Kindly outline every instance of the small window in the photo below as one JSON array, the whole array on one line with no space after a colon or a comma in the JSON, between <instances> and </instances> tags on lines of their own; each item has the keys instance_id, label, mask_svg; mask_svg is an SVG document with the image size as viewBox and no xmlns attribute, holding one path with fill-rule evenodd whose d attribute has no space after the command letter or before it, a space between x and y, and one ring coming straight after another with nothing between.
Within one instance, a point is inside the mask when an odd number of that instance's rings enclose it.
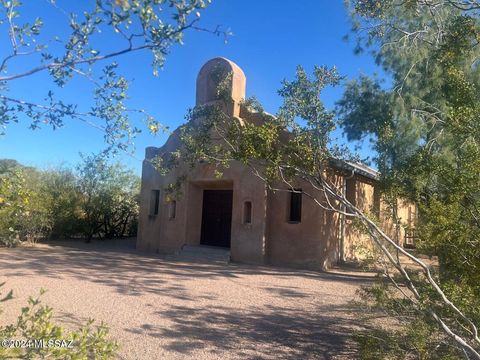
<instances>
[{"instance_id":1,"label":"small window","mask_svg":"<svg viewBox=\"0 0 480 360\"><path fill-rule=\"evenodd\" d=\"M347 178L346 180L345 195L347 200L354 206L356 206L356 182L354 178Z\"/></svg>"},{"instance_id":2,"label":"small window","mask_svg":"<svg viewBox=\"0 0 480 360\"><path fill-rule=\"evenodd\" d=\"M409 227L413 227L414 226L415 218L416 213L414 205L408 205L408 225Z\"/></svg>"},{"instance_id":3,"label":"small window","mask_svg":"<svg viewBox=\"0 0 480 360\"><path fill-rule=\"evenodd\" d=\"M251 224L252 222L252 202L250 201L246 201L245 203L244 201L243 216L243 223L246 224Z\"/></svg>"},{"instance_id":4,"label":"small window","mask_svg":"<svg viewBox=\"0 0 480 360\"><path fill-rule=\"evenodd\" d=\"M171 220L175 219L176 215L176 202L177 201L173 200L169 202L169 212L168 210L169 219Z\"/></svg>"},{"instance_id":5,"label":"small window","mask_svg":"<svg viewBox=\"0 0 480 360\"><path fill-rule=\"evenodd\" d=\"M302 190L300 189L294 189L294 190L290 192L290 199L289 218L289 222L294 222L296 223L301 222L302 199Z\"/></svg>"},{"instance_id":6,"label":"small window","mask_svg":"<svg viewBox=\"0 0 480 360\"><path fill-rule=\"evenodd\" d=\"M150 215L158 215L159 208L160 190L153 190L151 191L150 204Z\"/></svg>"},{"instance_id":7,"label":"small window","mask_svg":"<svg viewBox=\"0 0 480 360\"><path fill-rule=\"evenodd\" d=\"M380 216L381 200L381 196L380 191L377 186L374 189L374 200L373 209L373 213L378 217Z\"/></svg>"}]
</instances>

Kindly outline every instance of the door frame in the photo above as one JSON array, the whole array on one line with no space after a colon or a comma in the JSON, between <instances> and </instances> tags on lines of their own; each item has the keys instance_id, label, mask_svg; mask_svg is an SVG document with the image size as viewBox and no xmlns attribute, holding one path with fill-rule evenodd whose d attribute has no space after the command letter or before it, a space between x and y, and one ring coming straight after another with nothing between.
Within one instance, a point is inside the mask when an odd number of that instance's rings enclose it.
<instances>
[{"instance_id":1,"label":"door frame","mask_svg":"<svg viewBox=\"0 0 480 360\"><path fill-rule=\"evenodd\" d=\"M202 191L201 223L200 230L200 245L222 247L227 248L231 248L231 242L233 215L233 189L213 189L203 188ZM220 207L218 211L222 211L222 207L230 205L229 208L229 215L218 221L225 221L229 222L228 229L224 228L214 235L218 235L219 239L216 243L212 243L205 239L206 236L211 236L214 234L206 234L206 231L210 231L213 229L211 227L216 225L211 223L207 225L206 221L214 221L211 219L207 220L206 216L208 216L206 210L205 194L208 192L212 193L216 192L218 194L223 193L223 199L219 202L227 202L224 204L216 204ZM225 234L228 238L228 240L220 240L224 235L222 232L224 231L228 232L228 235ZM208 206L212 206L211 202Z\"/></svg>"}]
</instances>

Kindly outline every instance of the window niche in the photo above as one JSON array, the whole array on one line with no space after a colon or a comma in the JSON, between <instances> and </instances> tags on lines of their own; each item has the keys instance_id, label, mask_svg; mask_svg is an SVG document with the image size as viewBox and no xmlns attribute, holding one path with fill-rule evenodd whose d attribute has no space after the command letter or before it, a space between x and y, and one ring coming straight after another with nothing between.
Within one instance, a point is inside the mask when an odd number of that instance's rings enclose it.
<instances>
[{"instance_id":1,"label":"window niche","mask_svg":"<svg viewBox=\"0 0 480 360\"><path fill-rule=\"evenodd\" d=\"M250 225L248 224L252 224L252 202L250 201L245 201L243 205L243 224Z\"/></svg>"},{"instance_id":2,"label":"window niche","mask_svg":"<svg viewBox=\"0 0 480 360\"><path fill-rule=\"evenodd\" d=\"M159 211L159 210L160 190L151 190L150 199L150 209L149 214L150 216L154 216L158 215Z\"/></svg>"},{"instance_id":3,"label":"window niche","mask_svg":"<svg viewBox=\"0 0 480 360\"><path fill-rule=\"evenodd\" d=\"M356 206L356 181L353 177L351 178L346 178L345 189L345 196L348 201L354 206Z\"/></svg>"},{"instance_id":4,"label":"window niche","mask_svg":"<svg viewBox=\"0 0 480 360\"><path fill-rule=\"evenodd\" d=\"M168 216L169 220L172 220L176 218L176 205L177 205L175 200L170 200L168 204Z\"/></svg>"},{"instance_id":5,"label":"window niche","mask_svg":"<svg viewBox=\"0 0 480 360\"><path fill-rule=\"evenodd\" d=\"M374 216L380 217L381 203L381 194L379 189L378 186L375 186L374 189L374 194L373 209L373 213L376 215Z\"/></svg>"},{"instance_id":6,"label":"window niche","mask_svg":"<svg viewBox=\"0 0 480 360\"><path fill-rule=\"evenodd\" d=\"M292 191L290 191L289 202L289 211L288 222L293 223L300 223L301 221L302 207L302 189L295 189Z\"/></svg>"}]
</instances>

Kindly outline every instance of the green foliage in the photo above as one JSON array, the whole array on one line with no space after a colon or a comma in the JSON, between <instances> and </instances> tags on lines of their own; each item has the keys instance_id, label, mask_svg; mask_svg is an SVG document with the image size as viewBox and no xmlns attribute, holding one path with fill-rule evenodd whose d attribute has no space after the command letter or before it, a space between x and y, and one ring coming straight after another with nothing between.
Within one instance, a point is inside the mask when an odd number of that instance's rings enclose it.
<instances>
[{"instance_id":1,"label":"green foliage","mask_svg":"<svg viewBox=\"0 0 480 360\"><path fill-rule=\"evenodd\" d=\"M1 0L0 5L0 30L5 36L5 46L0 53L0 130L2 134L11 122L30 120L28 124L32 130L47 125L55 129L64 125L66 119L80 121L103 131L108 153L130 150L133 145L132 139L141 131L132 122L140 116L149 131L156 133L164 127L144 110L128 108L126 104L129 82L118 73L117 62L111 62L98 69L99 63L115 60L125 54L146 51L152 55L152 72L156 77L172 46L183 43L184 33L190 29L200 30L227 37L229 33L217 28L211 31L197 26L201 13L209 4L211 0L98 0L85 2L82 13L74 13L67 2L47 1L44 6L61 20L66 18L65 24L43 22L43 18L36 18L29 22L24 15L24 4L18 0ZM8 95L15 81L20 81L39 72L48 72L53 83L45 85L45 94L32 94L32 98L44 98L43 102ZM62 101L62 90L76 77L86 79L87 86L91 86L93 95L91 108L79 109L78 104ZM113 40L108 44L97 40L108 33ZM66 35L56 32L66 24Z\"/></svg>"},{"instance_id":2,"label":"green foliage","mask_svg":"<svg viewBox=\"0 0 480 360\"><path fill-rule=\"evenodd\" d=\"M448 347L443 343L445 339L438 336L438 333L427 322L420 320L415 320L407 324L400 330L395 330L375 329L366 334L358 333L355 334L355 339L360 346L360 350L359 355L361 359L370 360L385 360L418 359L453 360L461 358L461 354L457 351ZM434 349L435 353L431 354Z\"/></svg>"},{"instance_id":3,"label":"green foliage","mask_svg":"<svg viewBox=\"0 0 480 360\"><path fill-rule=\"evenodd\" d=\"M78 167L78 174L67 168L42 171L24 167L15 162L3 161L5 171L0 173L0 245L13 246L22 241L34 242L42 238L65 238L83 235L90 239L94 236L103 237L135 236L139 208L138 201L140 182L138 177L118 164L111 165L107 163L105 156L91 156L85 158L84 163Z\"/></svg>"},{"instance_id":4,"label":"green foliage","mask_svg":"<svg viewBox=\"0 0 480 360\"><path fill-rule=\"evenodd\" d=\"M79 174L78 187L81 195L80 206L83 213L82 222L82 231L88 240L94 236L117 237L132 233L136 228L136 223L139 209L138 198L140 183L138 178L131 171L123 169L120 164L109 165L104 155L93 155L84 157L83 161L77 168Z\"/></svg>"},{"instance_id":5,"label":"green foliage","mask_svg":"<svg viewBox=\"0 0 480 360\"><path fill-rule=\"evenodd\" d=\"M339 103L339 112L349 137L356 140L369 134L373 136L378 154L377 163L382 173L383 190L393 202L399 197L408 198L419 205L417 249L422 252L439 258L439 268L436 272L442 289L448 298L476 324L480 325L480 211L480 174L479 170L480 124L480 85L478 67L480 28L477 2L441 1L434 4L426 1L359 1L349 2L359 46L371 49L377 61L392 78L392 89L382 89L374 80L365 78L349 84L343 98ZM478 352L479 344L461 327L466 324L440 306L441 300L429 293L416 307L423 309L420 327L431 327L432 334L440 332L426 310L434 308L447 319L447 324L464 335ZM441 358L441 350L431 345L425 358ZM428 341L429 332L417 335Z\"/></svg>"},{"instance_id":6,"label":"green foliage","mask_svg":"<svg viewBox=\"0 0 480 360\"><path fill-rule=\"evenodd\" d=\"M34 341L43 340L45 346L26 346L22 348L11 346L0 346L0 358L45 359L49 358L56 359L110 359L114 358L118 345L109 339L108 329L104 323L94 327L94 321L90 320L77 331L67 331L52 321L53 312L52 308L42 304L39 297L29 297L27 306L22 308L21 313L15 323L0 327L0 338L25 341ZM49 341L63 341L62 346L47 346ZM9 300L13 292L9 292L0 302ZM41 290L40 296L46 291ZM4 284L0 284L0 291Z\"/></svg>"},{"instance_id":7,"label":"green foliage","mask_svg":"<svg viewBox=\"0 0 480 360\"><path fill-rule=\"evenodd\" d=\"M433 305L436 311L443 311L432 303L436 297L433 291L425 289L427 293L423 307L412 306L410 300L401 296L397 290L393 288L386 278L380 277L375 285L363 287L359 293L361 300L360 304L368 315L364 320L369 321L376 318L388 320L380 326L370 327L370 330L357 332L354 337L360 347L360 359L460 359L464 354L459 348L454 345L446 334L439 331L436 323L432 321L427 310L429 306ZM410 274L417 285L421 288L426 286L417 273L411 270ZM400 277L394 277L394 281L401 283Z\"/></svg>"},{"instance_id":8,"label":"green foliage","mask_svg":"<svg viewBox=\"0 0 480 360\"><path fill-rule=\"evenodd\" d=\"M362 74L359 79L349 81L346 85L343 98L337 103L339 115L344 121L344 129L350 140L360 140L359 136L364 136L366 133L371 132L375 129L392 126L391 121L392 121L391 106L389 99L390 94L386 91L382 89L378 79L372 79Z\"/></svg>"},{"instance_id":9,"label":"green foliage","mask_svg":"<svg viewBox=\"0 0 480 360\"><path fill-rule=\"evenodd\" d=\"M80 205L81 196L80 196L77 185L78 179L76 175L70 168L60 167L52 170L47 170L42 172L42 180L38 191L41 193L44 200L48 204L52 226L48 236L51 238L64 238L73 236L81 232L81 225L79 220L82 216Z\"/></svg>"},{"instance_id":10,"label":"green foliage","mask_svg":"<svg viewBox=\"0 0 480 360\"><path fill-rule=\"evenodd\" d=\"M263 167L261 177L270 185L281 176L290 179L296 174L301 173L306 176L315 176L319 166L322 169L334 151L329 146L330 133L335 127L333 113L325 108L320 98L321 91L328 86L336 86L341 79L335 68L315 67L313 76L309 77L303 68L298 67L295 80L291 81L285 80L279 94L283 97L284 102L277 115L273 116L262 112L261 107L255 99L246 99L243 105L259 111L263 121L259 124L241 122L225 113L223 104L229 104L228 92L222 90L221 81L218 91L220 103L216 105L201 106L191 110L187 116L188 122L182 129L180 135L184 146L178 155L168 154L159 164L165 170L177 166L179 159L189 162L192 167L200 161L208 161L218 167L218 174L221 175L223 169L227 168L232 160L240 161L246 165L259 165ZM173 157L177 161L171 161Z\"/></svg>"},{"instance_id":11,"label":"green foliage","mask_svg":"<svg viewBox=\"0 0 480 360\"><path fill-rule=\"evenodd\" d=\"M21 240L35 241L44 234L51 228L51 222L48 210L45 203L42 198L40 193L33 190L38 184L38 175L35 171L18 167L13 167L0 174L0 236L1 242L8 246L13 246Z\"/></svg>"}]
</instances>

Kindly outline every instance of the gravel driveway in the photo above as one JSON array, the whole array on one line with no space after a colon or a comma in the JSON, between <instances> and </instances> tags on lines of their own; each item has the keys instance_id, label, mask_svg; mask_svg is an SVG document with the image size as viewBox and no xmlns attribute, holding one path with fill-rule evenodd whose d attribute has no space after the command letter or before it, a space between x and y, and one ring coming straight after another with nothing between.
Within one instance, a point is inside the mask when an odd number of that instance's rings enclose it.
<instances>
[{"instance_id":1,"label":"gravel driveway","mask_svg":"<svg viewBox=\"0 0 480 360\"><path fill-rule=\"evenodd\" d=\"M6 289L14 289L15 299L3 304L2 324L14 321L29 295L36 295L41 287L49 290L42 298L44 303L53 307L58 321L69 327L76 327L90 317L108 323L112 336L121 344L118 359L355 359L355 347L351 339L352 331L362 328L356 320L348 302L354 298L356 289L368 280L360 273L319 273L307 271L233 264L227 265L165 261L159 256L137 253L127 246L121 246L75 243L33 248L0 249L0 282L7 281Z\"/></svg>"}]
</instances>

